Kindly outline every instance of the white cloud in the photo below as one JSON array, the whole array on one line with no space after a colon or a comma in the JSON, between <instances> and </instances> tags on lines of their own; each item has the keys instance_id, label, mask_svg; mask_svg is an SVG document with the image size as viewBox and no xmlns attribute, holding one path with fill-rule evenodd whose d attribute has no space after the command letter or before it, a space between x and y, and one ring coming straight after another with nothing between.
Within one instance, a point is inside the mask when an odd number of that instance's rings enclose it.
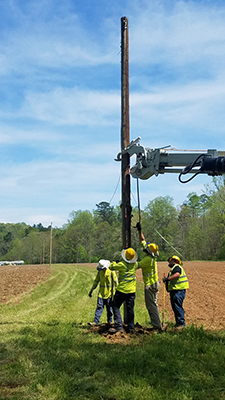
<instances>
[{"instance_id":1,"label":"white cloud","mask_svg":"<svg viewBox=\"0 0 225 400\"><path fill-rule=\"evenodd\" d=\"M40 69L49 67L52 72L57 69L72 68L83 66L96 66L109 63L112 64L118 63L118 58L114 56L119 52L119 44L114 41L108 42L113 32L108 35L103 34L100 41L94 29L85 25L79 7L70 7L69 2L62 7L55 2L45 1L38 5L32 2L33 7L29 7L28 10L23 10L14 2L10 2L9 11L13 23L4 30L3 26L0 32L1 42L0 47L1 57L4 61L1 65L1 70L2 74L10 74L15 73L21 75L25 75L27 80L31 77L28 74L35 72L40 73Z\"/></svg>"},{"instance_id":2,"label":"white cloud","mask_svg":"<svg viewBox=\"0 0 225 400\"><path fill-rule=\"evenodd\" d=\"M51 148L53 141L55 145L58 141L63 141L63 133L54 131L53 129L47 131L40 128L36 128L36 130L34 126L26 126L23 128L19 125L18 129L15 122L15 126L7 124L0 124L0 143L3 144L27 144L30 146L34 145L37 146L39 142L41 146L44 141L46 146L47 142ZM19 155L22 156L22 154Z\"/></svg>"},{"instance_id":3,"label":"white cloud","mask_svg":"<svg viewBox=\"0 0 225 400\"><path fill-rule=\"evenodd\" d=\"M59 124L66 125L114 125L119 123L118 119L120 111L120 96L117 92L111 91L106 92L102 91L81 90L80 88L66 89L60 87L51 92L41 93L28 93L24 101L24 104L19 112L19 116L33 118L42 121L47 121L52 123L55 125Z\"/></svg>"},{"instance_id":4,"label":"white cloud","mask_svg":"<svg viewBox=\"0 0 225 400\"><path fill-rule=\"evenodd\" d=\"M55 205L60 202L65 203L73 203L74 195L79 193L100 192L103 190L110 197L118 178L119 166L116 162L109 161L104 163L99 164L79 162L59 162L55 161L35 162L26 163L18 165L10 165L2 166L1 171L0 191L6 197L11 197L11 201L15 201L22 196L24 202L28 202L32 199L35 204L41 201L46 204L50 203L53 195ZM92 202L90 197L87 198L90 207ZM11 196L17 194L17 199ZM81 195L80 202L84 201Z\"/></svg>"},{"instance_id":5,"label":"white cloud","mask_svg":"<svg viewBox=\"0 0 225 400\"><path fill-rule=\"evenodd\" d=\"M47 208L43 209L39 209L35 207L20 207L18 210L18 207L13 207L9 206L11 207L6 207L1 209L0 219L2 223L14 223L23 222L32 226L32 225L42 223L43 226L47 227L53 223L53 227L61 227L66 224L68 220L68 216L66 213L62 214L61 210L52 208L48 210ZM45 213L42 212L45 211Z\"/></svg>"},{"instance_id":6,"label":"white cloud","mask_svg":"<svg viewBox=\"0 0 225 400\"><path fill-rule=\"evenodd\" d=\"M146 7L139 8L137 14L131 22L130 34L132 43L131 50L132 57L130 62L145 64L145 63L156 64L160 62L165 62L169 65L179 65L179 67L198 61L205 62L205 60L213 64L217 62L214 57L217 56L224 58L225 34L224 20L225 16L225 7L222 6L218 7L212 3L209 5L203 3L179 1L173 2L171 7L167 6L166 3L155 1L157 2L146 3Z\"/></svg>"}]
</instances>

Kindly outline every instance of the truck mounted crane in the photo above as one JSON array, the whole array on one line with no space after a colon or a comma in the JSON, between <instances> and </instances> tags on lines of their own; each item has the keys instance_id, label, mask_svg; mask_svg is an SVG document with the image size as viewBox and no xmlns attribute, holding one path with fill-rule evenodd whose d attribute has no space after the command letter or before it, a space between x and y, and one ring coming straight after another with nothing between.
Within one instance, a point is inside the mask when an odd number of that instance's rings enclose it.
<instances>
[{"instance_id":1,"label":"truck mounted crane","mask_svg":"<svg viewBox=\"0 0 225 400\"><path fill-rule=\"evenodd\" d=\"M182 183L186 183L193 179L197 174L207 174L211 176L216 176L225 174L225 151L217 151L216 149L200 150L180 150L173 148L169 145L161 148L146 148L139 143L141 136L136 139L131 141L125 149L117 155L116 161L122 161L122 155L127 153L132 157L136 153L136 163L130 169L130 173L133 178L139 178L143 180L149 179L153 175L158 176L159 174L170 173L179 173L179 181ZM188 179L183 181L182 177L187 174L194 174Z\"/></svg>"}]
</instances>

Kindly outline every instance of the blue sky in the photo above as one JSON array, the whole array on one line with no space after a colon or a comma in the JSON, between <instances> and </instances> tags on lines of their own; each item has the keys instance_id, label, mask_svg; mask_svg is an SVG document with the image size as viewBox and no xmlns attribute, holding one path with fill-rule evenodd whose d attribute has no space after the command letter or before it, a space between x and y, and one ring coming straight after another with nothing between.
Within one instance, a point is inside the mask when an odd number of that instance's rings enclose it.
<instances>
[{"instance_id":1,"label":"blue sky","mask_svg":"<svg viewBox=\"0 0 225 400\"><path fill-rule=\"evenodd\" d=\"M225 5L223 1L129 0L85 0L81 1L69 0L0 0L0 172L0 222L24 222L31 225L39 223L61 227L66 223L72 210L94 210L98 202L107 201L116 206L120 200L120 185L113 196L120 174L120 163L113 161L120 149L121 99L121 17L127 16L129 23L130 91L130 140L141 136L141 144L149 148L171 145L179 149L203 149L214 148L225 151ZM212 179L206 175L197 177L188 184L180 184L176 174L166 174L140 182L142 209L155 197L168 195L174 198L174 206L182 204L189 192L196 192L199 196ZM131 179L132 205L136 207L136 179ZM132 157L131 166L136 162Z\"/></svg>"}]
</instances>

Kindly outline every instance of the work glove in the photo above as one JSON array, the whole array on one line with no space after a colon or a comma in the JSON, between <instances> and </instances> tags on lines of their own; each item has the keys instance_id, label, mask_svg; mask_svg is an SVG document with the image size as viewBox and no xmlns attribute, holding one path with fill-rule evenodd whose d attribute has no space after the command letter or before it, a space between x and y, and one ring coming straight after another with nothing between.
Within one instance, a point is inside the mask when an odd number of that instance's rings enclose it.
<instances>
[{"instance_id":1,"label":"work glove","mask_svg":"<svg viewBox=\"0 0 225 400\"><path fill-rule=\"evenodd\" d=\"M165 283L169 281L168 277L164 277L163 279L163 283Z\"/></svg>"},{"instance_id":2,"label":"work glove","mask_svg":"<svg viewBox=\"0 0 225 400\"><path fill-rule=\"evenodd\" d=\"M141 226L140 222L137 222L136 227L139 232L141 231Z\"/></svg>"},{"instance_id":3,"label":"work glove","mask_svg":"<svg viewBox=\"0 0 225 400\"><path fill-rule=\"evenodd\" d=\"M90 296L88 297L92 297L92 291L91 289L88 295Z\"/></svg>"}]
</instances>

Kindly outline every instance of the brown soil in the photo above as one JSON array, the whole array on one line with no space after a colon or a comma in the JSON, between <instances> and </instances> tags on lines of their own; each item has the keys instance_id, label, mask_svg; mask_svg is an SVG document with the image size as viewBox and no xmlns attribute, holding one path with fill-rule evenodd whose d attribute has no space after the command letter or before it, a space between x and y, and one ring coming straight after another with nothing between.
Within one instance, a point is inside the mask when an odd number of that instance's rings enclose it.
<instances>
[{"instance_id":1,"label":"brown soil","mask_svg":"<svg viewBox=\"0 0 225 400\"><path fill-rule=\"evenodd\" d=\"M24 265L20 266L0 266L0 303L8 303L9 301L18 302L23 294L30 291L35 288L36 285L46 280L51 273L50 269L48 265Z\"/></svg>"},{"instance_id":2,"label":"brown soil","mask_svg":"<svg viewBox=\"0 0 225 400\"><path fill-rule=\"evenodd\" d=\"M225 262L184 262L184 268L189 280L190 288L186 294L186 298L184 302L184 307L186 315L186 325L194 324L197 326L203 326L207 329L221 330L225 328ZM8 266L0 267L0 303L6 303L10 301L19 301L23 293L31 291L36 285L44 281L51 274L49 266L45 265L26 265L22 266ZM174 322L174 316L171 307L168 293L165 293L165 320ZM163 275L169 271L167 262L158 262L159 281L162 282ZM163 306L163 284L161 284L158 300L159 308L162 312ZM151 334L151 331L138 325L135 329L138 333L142 332ZM137 270L137 279L142 282L142 275L141 270ZM82 264L88 267L96 268L96 264ZM96 330L96 328L91 328L91 330ZM102 333L104 336L104 327ZM123 334L127 337L126 332Z\"/></svg>"}]
</instances>

